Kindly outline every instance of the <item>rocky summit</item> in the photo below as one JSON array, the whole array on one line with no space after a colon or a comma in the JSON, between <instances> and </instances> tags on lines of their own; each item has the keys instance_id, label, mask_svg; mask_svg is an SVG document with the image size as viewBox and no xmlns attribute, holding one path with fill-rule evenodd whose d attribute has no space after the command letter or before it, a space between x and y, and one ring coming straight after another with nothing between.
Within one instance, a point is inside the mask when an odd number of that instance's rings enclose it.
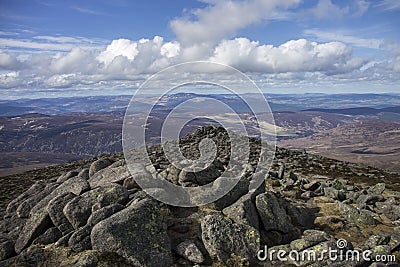
<instances>
[{"instance_id":1,"label":"rocky summit","mask_svg":"<svg viewBox=\"0 0 400 267\"><path fill-rule=\"evenodd\" d=\"M237 184L229 193L212 203L197 207L186 208L168 205L155 200L144 192L135 181L136 177L149 175L154 170L139 157L135 161L135 172L129 172L123 154L113 154L41 172L36 170L33 184L11 200L6 207L1 225L0 246L0 266L281 266L399 266L400 252L400 208L399 175L370 167L347 163L310 154L303 151L291 151L277 148L271 169L264 169L260 163L260 140L250 138L250 158L246 164ZM224 172L231 158L229 137L223 128L209 126L200 129L180 139L179 144L183 155L188 158L195 159L200 157L199 142L205 138L212 139L218 148L216 158L207 169L199 173L183 172L169 163L160 145L147 147L145 152L150 156L152 165L160 177L180 186L195 187L209 183L222 184L218 177ZM281 255L293 255L292 251L314 253L315 258L287 257L283 260ZM368 257L350 260L342 256L356 252L369 251ZM262 177L263 182L259 188L252 187L254 177ZM334 259L326 252L331 249L343 255ZM268 252L281 251L279 255Z\"/></svg>"}]
</instances>

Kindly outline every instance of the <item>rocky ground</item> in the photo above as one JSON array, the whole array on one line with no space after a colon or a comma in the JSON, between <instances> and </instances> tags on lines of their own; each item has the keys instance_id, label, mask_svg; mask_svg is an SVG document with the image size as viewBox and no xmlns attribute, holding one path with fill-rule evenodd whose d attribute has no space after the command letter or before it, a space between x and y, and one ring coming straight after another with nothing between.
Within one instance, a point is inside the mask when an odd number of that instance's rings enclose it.
<instances>
[{"instance_id":1,"label":"rocky ground","mask_svg":"<svg viewBox=\"0 0 400 267\"><path fill-rule=\"evenodd\" d=\"M374 168L333 160L303 152L277 149L271 170L261 169L254 173L259 153L259 141L251 140L251 157L237 185L226 195L213 203L193 208L177 207L158 202L146 194L135 182L135 176L149 176L151 170L138 157L135 174L130 174L122 154L105 155L94 159L40 170L26 174L20 189L2 189L7 196L1 199L2 204L9 202L4 211L4 218L1 222L0 247L0 266L7 266L287 266L399 266L399 261L376 263L373 259L379 255L393 255L400 260L400 179L398 174L385 172ZM205 137L213 139L218 147L217 157L207 171L197 174L181 171L171 166L163 154L160 145L147 148L153 164L160 176L176 184L186 186L197 186L211 181L217 185L218 175L224 171L230 158L230 144L225 131L221 128L205 127L180 140L183 153L187 157L196 158L200 155L196 145ZM312 251L321 258L317 261L289 260L283 263L276 258L264 261L257 259L258 251L266 246L270 250L299 251ZM372 250L371 261L344 261L340 259L333 261L321 252L328 249L335 249L344 252L354 250ZM261 177L265 180L258 189L248 191L254 177ZM347 239L347 245L343 247L338 246L338 239Z\"/></svg>"}]
</instances>

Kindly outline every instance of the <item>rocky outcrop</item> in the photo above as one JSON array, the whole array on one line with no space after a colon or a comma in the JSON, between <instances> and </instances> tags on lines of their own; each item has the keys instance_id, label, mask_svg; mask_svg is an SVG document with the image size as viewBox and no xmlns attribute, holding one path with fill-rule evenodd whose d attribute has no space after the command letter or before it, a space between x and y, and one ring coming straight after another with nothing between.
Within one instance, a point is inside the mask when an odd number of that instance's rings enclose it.
<instances>
[{"instance_id":1,"label":"rocky outcrop","mask_svg":"<svg viewBox=\"0 0 400 267\"><path fill-rule=\"evenodd\" d=\"M337 249L337 239L345 237L349 243L341 250L358 249L371 249L373 257L387 254L400 256L400 193L387 184L381 183L374 171L340 162L335 162L335 175L330 175L332 162L328 159L304 153L277 149L272 168L255 170L258 163L257 140L251 142L251 158L244 166L244 170L237 178L218 177L228 167L230 148L226 133L222 128L205 127L180 140L183 155L192 158L199 157L198 144L204 137L213 138L218 149L217 157L208 170L200 174L181 171L169 163L159 145L147 148L155 170L142 161L142 156L137 156L130 173L121 154L105 156L35 183L23 193L10 202L0 223L0 266L191 266L196 264L204 266L282 266L289 264L300 266L349 266L348 262L332 261L321 252L325 249ZM227 182L237 182L230 192L214 202L198 207L186 208L173 206L156 201L138 186L136 179L151 176L151 171L157 172L159 176L177 185L196 187L212 181L211 191L218 192ZM317 262L294 260L282 263L275 257L272 262L259 261L257 257L259 250L266 245L270 250L299 251L312 251L322 259ZM365 172L374 182L373 186L343 177L337 178L339 170L349 177L361 177L354 172ZM167 191L162 188L148 188L149 192L162 195ZM197 201L198 195L185 195L186 200ZM255 178L263 180L261 187L254 188ZM320 171L323 175L308 172L311 168ZM374 266L372 262L361 262L361 266Z\"/></svg>"}]
</instances>

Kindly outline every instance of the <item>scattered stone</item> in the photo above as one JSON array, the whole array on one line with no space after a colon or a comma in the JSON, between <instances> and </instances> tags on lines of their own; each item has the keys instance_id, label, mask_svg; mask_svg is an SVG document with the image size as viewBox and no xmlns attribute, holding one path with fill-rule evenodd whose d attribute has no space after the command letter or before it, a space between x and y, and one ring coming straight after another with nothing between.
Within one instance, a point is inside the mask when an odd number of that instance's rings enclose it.
<instances>
[{"instance_id":1,"label":"scattered stone","mask_svg":"<svg viewBox=\"0 0 400 267\"><path fill-rule=\"evenodd\" d=\"M278 179L282 179L284 178L285 170L285 165L286 164L282 163L279 168L277 176L278 176Z\"/></svg>"},{"instance_id":2,"label":"scattered stone","mask_svg":"<svg viewBox=\"0 0 400 267\"><path fill-rule=\"evenodd\" d=\"M186 240L179 244L176 249L177 254L181 256L189 261L194 263L201 264L205 261L205 259L202 252L201 251L198 247L195 241L191 240Z\"/></svg>"},{"instance_id":3,"label":"scattered stone","mask_svg":"<svg viewBox=\"0 0 400 267\"><path fill-rule=\"evenodd\" d=\"M314 191L319 187L320 187L321 183L318 181L313 181L304 185L303 186L303 187L305 190Z\"/></svg>"},{"instance_id":4,"label":"scattered stone","mask_svg":"<svg viewBox=\"0 0 400 267\"><path fill-rule=\"evenodd\" d=\"M356 224L372 225L376 225L376 220L374 215L375 214L371 212L366 210L359 210L349 205L339 202L338 204L340 211L342 215L348 222Z\"/></svg>"}]
</instances>

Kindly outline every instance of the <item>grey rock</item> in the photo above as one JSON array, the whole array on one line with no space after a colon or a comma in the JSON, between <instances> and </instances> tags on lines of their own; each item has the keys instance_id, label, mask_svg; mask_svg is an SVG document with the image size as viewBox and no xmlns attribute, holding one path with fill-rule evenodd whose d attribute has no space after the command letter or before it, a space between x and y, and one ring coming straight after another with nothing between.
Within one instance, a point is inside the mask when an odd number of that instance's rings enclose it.
<instances>
[{"instance_id":1,"label":"grey rock","mask_svg":"<svg viewBox=\"0 0 400 267\"><path fill-rule=\"evenodd\" d=\"M301 251L318 244L323 242L328 241L329 237L325 232L316 230L308 230L304 231L303 236L301 239L294 240L290 243L290 247L292 250Z\"/></svg>"},{"instance_id":2,"label":"grey rock","mask_svg":"<svg viewBox=\"0 0 400 267\"><path fill-rule=\"evenodd\" d=\"M376 202L375 204L377 208L377 212L383 214L388 218L393 221L399 220L400 218L400 206L396 201L394 198L390 198L383 202Z\"/></svg>"},{"instance_id":3,"label":"grey rock","mask_svg":"<svg viewBox=\"0 0 400 267\"><path fill-rule=\"evenodd\" d=\"M48 229L47 228L46 232L41 235L35 239L32 243L33 244L47 245L48 244L55 243L58 239L62 237L62 235L58 228L56 227L52 227Z\"/></svg>"},{"instance_id":4,"label":"grey rock","mask_svg":"<svg viewBox=\"0 0 400 267\"><path fill-rule=\"evenodd\" d=\"M183 170L179 173L178 180L179 184L183 185L181 186L186 186L194 184L196 184L196 177L194 172L190 172Z\"/></svg>"},{"instance_id":5,"label":"grey rock","mask_svg":"<svg viewBox=\"0 0 400 267\"><path fill-rule=\"evenodd\" d=\"M74 267L94 267L98 266L98 259L95 255L91 254L85 254L79 258L77 263L75 263Z\"/></svg>"},{"instance_id":6,"label":"grey rock","mask_svg":"<svg viewBox=\"0 0 400 267\"><path fill-rule=\"evenodd\" d=\"M89 179L89 169L87 168L85 168L81 170L77 175L77 177L87 180Z\"/></svg>"},{"instance_id":7,"label":"grey rock","mask_svg":"<svg viewBox=\"0 0 400 267\"><path fill-rule=\"evenodd\" d=\"M103 252L114 252L122 256L134 265L141 266L170 266L173 261L169 239L166 230L166 226L163 222L163 218L157 204L154 200L144 199L130 205L130 206L123 210L100 222L94 226L91 234L91 238L93 249Z\"/></svg>"},{"instance_id":8,"label":"grey rock","mask_svg":"<svg viewBox=\"0 0 400 267\"><path fill-rule=\"evenodd\" d=\"M98 187L90 191L84 193L80 196L78 196L73 199L66 204L63 210L64 215L66 216L68 220L75 229L86 225L88 219L92 211L92 206L97 205L100 207L104 207L109 205L115 203L125 204L127 202L129 193L123 186L116 184L110 183L104 186Z\"/></svg>"},{"instance_id":9,"label":"grey rock","mask_svg":"<svg viewBox=\"0 0 400 267\"><path fill-rule=\"evenodd\" d=\"M45 183L41 181L34 183L29 189L25 191L16 198L10 202L7 206L6 211L7 214L11 214L15 212L20 204L26 199L41 192L45 187Z\"/></svg>"},{"instance_id":10,"label":"grey rock","mask_svg":"<svg viewBox=\"0 0 400 267\"><path fill-rule=\"evenodd\" d=\"M279 168L278 173L278 179L283 179L285 174L285 165L286 164L282 163Z\"/></svg>"},{"instance_id":11,"label":"grey rock","mask_svg":"<svg viewBox=\"0 0 400 267\"><path fill-rule=\"evenodd\" d=\"M205 260L203 253L201 251L195 241L191 240L185 240L177 246L176 250L177 254L186 259L194 263L202 264Z\"/></svg>"},{"instance_id":12,"label":"grey rock","mask_svg":"<svg viewBox=\"0 0 400 267\"><path fill-rule=\"evenodd\" d=\"M112 162L108 159L98 159L90 165L89 172L89 177L91 177L96 173L102 169L103 169L112 164Z\"/></svg>"},{"instance_id":13,"label":"grey rock","mask_svg":"<svg viewBox=\"0 0 400 267\"><path fill-rule=\"evenodd\" d=\"M58 187L59 184L54 183L50 183L41 191L31 196L22 202L18 207L16 211L18 216L21 218L28 218L31 211L34 206L38 204L41 200L50 194L54 189Z\"/></svg>"},{"instance_id":14,"label":"grey rock","mask_svg":"<svg viewBox=\"0 0 400 267\"><path fill-rule=\"evenodd\" d=\"M286 211L279 202L277 197L273 193L267 192L256 197L256 207L261 220L265 230L269 231L270 230L275 230L280 231L284 233L288 233L294 228Z\"/></svg>"},{"instance_id":15,"label":"grey rock","mask_svg":"<svg viewBox=\"0 0 400 267\"><path fill-rule=\"evenodd\" d=\"M112 204L99 209L99 210L94 211L90 216L87 221L87 224L93 226L100 222L101 221L109 217L115 213L125 208L123 205L116 203L117 204Z\"/></svg>"},{"instance_id":16,"label":"grey rock","mask_svg":"<svg viewBox=\"0 0 400 267\"><path fill-rule=\"evenodd\" d=\"M318 181L315 180L311 182L304 185L303 186L303 187L305 190L314 191L320 187L321 183Z\"/></svg>"},{"instance_id":17,"label":"grey rock","mask_svg":"<svg viewBox=\"0 0 400 267\"><path fill-rule=\"evenodd\" d=\"M18 254L25 248L32 243L34 239L42 234L52 225L51 220L46 210L47 209L43 209L39 212L31 215L27 221L15 243L14 247L17 254Z\"/></svg>"},{"instance_id":18,"label":"grey rock","mask_svg":"<svg viewBox=\"0 0 400 267\"><path fill-rule=\"evenodd\" d=\"M66 217L65 216L63 212L63 209L68 202L73 199L76 195L70 192L67 192L67 193L59 195L51 200L50 201L47 206L47 211L53 223L62 233L64 235L73 230L73 228Z\"/></svg>"},{"instance_id":19,"label":"grey rock","mask_svg":"<svg viewBox=\"0 0 400 267\"><path fill-rule=\"evenodd\" d=\"M106 168L100 170L95 173L96 174L91 175L88 181L92 189L93 188L105 185L109 183L120 183L122 184L125 179L129 178L131 174L130 173L126 164L121 166L115 167L110 166Z\"/></svg>"},{"instance_id":20,"label":"grey rock","mask_svg":"<svg viewBox=\"0 0 400 267\"><path fill-rule=\"evenodd\" d=\"M381 194L385 191L386 185L385 187L385 183L379 183L373 186L368 189L368 193L374 195L383 195Z\"/></svg>"},{"instance_id":21,"label":"grey rock","mask_svg":"<svg viewBox=\"0 0 400 267\"><path fill-rule=\"evenodd\" d=\"M70 238L74 232L71 232L67 234L58 239L55 243L55 246L58 247L63 246L61 247L66 247L68 246L68 242Z\"/></svg>"},{"instance_id":22,"label":"grey rock","mask_svg":"<svg viewBox=\"0 0 400 267\"><path fill-rule=\"evenodd\" d=\"M217 200L212 203L208 204L210 208L218 210L222 210L228 206L236 202L239 198L247 193L250 183L247 179L240 179L234 187L227 193ZM227 184L232 183L232 178L227 178L221 177L214 181L211 191L215 194L218 194L220 190L226 186ZM190 195L191 199L198 197L196 196Z\"/></svg>"},{"instance_id":23,"label":"grey rock","mask_svg":"<svg viewBox=\"0 0 400 267\"><path fill-rule=\"evenodd\" d=\"M251 193L248 193L240 198L233 204L223 209L223 214L234 221L236 223L246 224L253 227L258 230L259 228L259 221L257 211L253 202L253 197Z\"/></svg>"},{"instance_id":24,"label":"grey rock","mask_svg":"<svg viewBox=\"0 0 400 267\"><path fill-rule=\"evenodd\" d=\"M308 204L300 202L294 201L292 201L280 200L281 204L284 208L285 209L288 216L289 216L290 220L293 225L302 229L309 229L314 228L314 224L315 216L313 213L317 210Z\"/></svg>"},{"instance_id":25,"label":"grey rock","mask_svg":"<svg viewBox=\"0 0 400 267\"><path fill-rule=\"evenodd\" d=\"M88 250L92 248L90 236L92 230L92 226L88 225L85 225L74 232L71 236L68 241L68 245L71 249L72 250L76 252L82 252L80 251Z\"/></svg>"},{"instance_id":26,"label":"grey rock","mask_svg":"<svg viewBox=\"0 0 400 267\"><path fill-rule=\"evenodd\" d=\"M131 189L140 188L140 187L136 182L135 178L133 177L129 177L124 180L123 185L126 189L130 190Z\"/></svg>"},{"instance_id":27,"label":"grey rock","mask_svg":"<svg viewBox=\"0 0 400 267\"><path fill-rule=\"evenodd\" d=\"M339 209L342 215L348 222L356 224L372 225L376 225L376 220L373 213L366 210L359 210L351 206L341 202L338 202Z\"/></svg>"},{"instance_id":28,"label":"grey rock","mask_svg":"<svg viewBox=\"0 0 400 267\"><path fill-rule=\"evenodd\" d=\"M46 208L50 200L62 194L70 192L76 195L80 195L81 193L86 191L90 189L90 187L87 181L81 178L76 177L72 177L60 185L56 188L49 194L37 203L32 209L30 213L34 214L41 211L42 209Z\"/></svg>"},{"instance_id":29,"label":"grey rock","mask_svg":"<svg viewBox=\"0 0 400 267\"><path fill-rule=\"evenodd\" d=\"M251 262L256 262L255 258L258 253L260 236L257 230L250 226L243 224L236 224L225 218L219 214L206 215L201 222L202 240L207 250L211 257L216 257L225 264L231 256L231 254L244 258Z\"/></svg>"},{"instance_id":30,"label":"grey rock","mask_svg":"<svg viewBox=\"0 0 400 267\"><path fill-rule=\"evenodd\" d=\"M361 206L371 205L375 205L376 202L380 202L384 201L384 197L382 195L372 194L362 194L357 198L356 203L359 204Z\"/></svg>"},{"instance_id":31,"label":"grey rock","mask_svg":"<svg viewBox=\"0 0 400 267\"><path fill-rule=\"evenodd\" d=\"M62 183L69 179L70 178L77 176L79 172L75 171L70 171L66 173L61 175L57 180L57 183Z\"/></svg>"}]
</instances>

